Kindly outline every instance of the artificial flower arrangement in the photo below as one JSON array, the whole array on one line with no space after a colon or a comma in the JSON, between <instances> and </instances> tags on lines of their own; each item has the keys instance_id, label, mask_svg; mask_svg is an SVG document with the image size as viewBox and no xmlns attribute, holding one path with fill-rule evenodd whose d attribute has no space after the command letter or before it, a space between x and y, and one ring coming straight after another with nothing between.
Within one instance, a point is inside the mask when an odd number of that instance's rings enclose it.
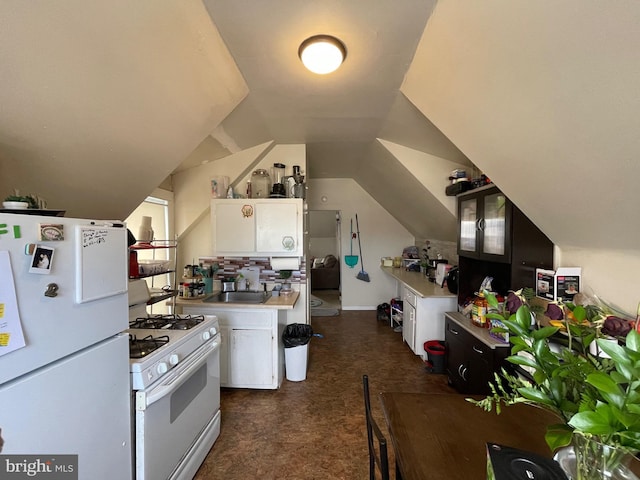
<instances>
[{"instance_id":1,"label":"artificial flower arrangement","mask_svg":"<svg viewBox=\"0 0 640 480\"><path fill-rule=\"evenodd\" d=\"M512 349L508 361L529 371L531 380L503 369L490 385L491 395L479 401L468 399L489 412L494 408L500 413L501 405L524 403L545 409L556 415L560 421L548 427L545 439L552 451L572 443L579 471L574 478L603 478L602 471L618 469L622 455L640 453L640 335L634 328L634 322L621 316L619 312L597 298L593 299L582 295L571 302L548 303L545 315L553 321L550 326L541 326L538 321L532 322L532 309L528 301L534 296L531 288L509 293L501 314L495 295L485 292L491 312L486 317L500 321L503 326L495 329L498 333L508 333ZM586 439L610 447L612 452L602 458L587 460L580 459L578 454L584 454L585 458L595 457L591 446L582 447ZM568 347L555 349L549 339L562 334Z\"/></svg>"}]
</instances>

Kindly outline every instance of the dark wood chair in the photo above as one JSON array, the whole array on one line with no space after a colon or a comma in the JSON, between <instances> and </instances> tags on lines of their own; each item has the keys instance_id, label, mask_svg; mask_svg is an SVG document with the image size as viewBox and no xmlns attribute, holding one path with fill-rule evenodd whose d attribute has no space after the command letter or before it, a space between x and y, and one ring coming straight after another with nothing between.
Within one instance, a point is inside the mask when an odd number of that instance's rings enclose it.
<instances>
[{"instance_id":1,"label":"dark wood chair","mask_svg":"<svg viewBox=\"0 0 640 480\"><path fill-rule=\"evenodd\" d=\"M368 375L363 375L364 398L368 444L369 453L370 475L370 480L375 480L377 466L380 472L382 480L389 480L389 468L387 450L387 441L371 414L371 409L368 379ZM376 439L377 441L377 450L376 447Z\"/></svg>"}]
</instances>

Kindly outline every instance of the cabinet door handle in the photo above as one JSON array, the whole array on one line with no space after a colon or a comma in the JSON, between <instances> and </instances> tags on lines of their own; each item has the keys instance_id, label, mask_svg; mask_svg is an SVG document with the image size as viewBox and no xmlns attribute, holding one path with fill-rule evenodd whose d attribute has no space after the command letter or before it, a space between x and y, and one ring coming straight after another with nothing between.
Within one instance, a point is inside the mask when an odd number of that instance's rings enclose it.
<instances>
[{"instance_id":1,"label":"cabinet door handle","mask_svg":"<svg viewBox=\"0 0 640 480\"><path fill-rule=\"evenodd\" d=\"M459 335L459 332L456 330L452 328L449 328L449 332L450 332L455 335Z\"/></svg>"},{"instance_id":2,"label":"cabinet door handle","mask_svg":"<svg viewBox=\"0 0 640 480\"><path fill-rule=\"evenodd\" d=\"M475 352L480 354L484 354L484 351L478 348L475 345L472 347Z\"/></svg>"},{"instance_id":3,"label":"cabinet door handle","mask_svg":"<svg viewBox=\"0 0 640 480\"><path fill-rule=\"evenodd\" d=\"M463 377L462 368L463 370L464 365L462 364L460 364L458 368L458 375L461 377Z\"/></svg>"},{"instance_id":4,"label":"cabinet door handle","mask_svg":"<svg viewBox=\"0 0 640 480\"><path fill-rule=\"evenodd\" d=\"M484 231L485 225L485 220L482 218L481 218L477 220L477 225L478 225L477 229L481 231Z\"/></svg>"},{"instance_id":5,"label":"cabinet door handle","mask_svg":"<svg viewBox=\"0 0 640 480\"><path fill-rule=\"evenodd\" d=\"M462 372L461 376L463 380L467 381L466 373L467 371L467 367L464 367L462 371Z\"/></svg>"}]
</instances>

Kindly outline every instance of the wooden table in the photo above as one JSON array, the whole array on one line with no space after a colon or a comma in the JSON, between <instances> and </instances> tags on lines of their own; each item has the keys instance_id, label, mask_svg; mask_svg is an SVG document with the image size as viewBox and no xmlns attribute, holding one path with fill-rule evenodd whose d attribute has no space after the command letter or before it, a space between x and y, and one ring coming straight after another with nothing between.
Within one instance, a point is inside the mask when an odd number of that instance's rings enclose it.
<instances>
[{"instance_id":1,"label":"wooden table","mask_svg":"<svg viewBox=\"0 0 640 480\"><path fill-rule=\"evenodd\" d=\"M553 456L544 439L547 424L559 423L557 418L544 410L523 405L517 405L503 408L500 415L485 411L464 399L469 396L452 394L381 393L381 398L385 416L403 480L421 480L486 479L486 443L491 442L532 452L548 457Z\"/></svg>"}]
</instances>

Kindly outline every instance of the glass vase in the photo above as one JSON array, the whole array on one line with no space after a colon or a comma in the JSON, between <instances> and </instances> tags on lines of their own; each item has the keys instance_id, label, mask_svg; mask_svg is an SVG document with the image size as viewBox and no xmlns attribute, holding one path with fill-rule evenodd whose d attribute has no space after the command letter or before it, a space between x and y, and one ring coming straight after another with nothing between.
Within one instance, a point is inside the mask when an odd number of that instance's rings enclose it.
<instances>
[{"instance_id":1,"label":"glass vase","mask_svg":"<svg viewBox=\"0 0 640 480\"><path fill-rule=\"evenodd\" d=\"M633 452L614 446L602 443L595 438L574 434L572 441L572 446L558 453L556 459L567 475L570 480L638 480L629 468L629 465L633 458Z\"/></svg>"}]
</instances>

